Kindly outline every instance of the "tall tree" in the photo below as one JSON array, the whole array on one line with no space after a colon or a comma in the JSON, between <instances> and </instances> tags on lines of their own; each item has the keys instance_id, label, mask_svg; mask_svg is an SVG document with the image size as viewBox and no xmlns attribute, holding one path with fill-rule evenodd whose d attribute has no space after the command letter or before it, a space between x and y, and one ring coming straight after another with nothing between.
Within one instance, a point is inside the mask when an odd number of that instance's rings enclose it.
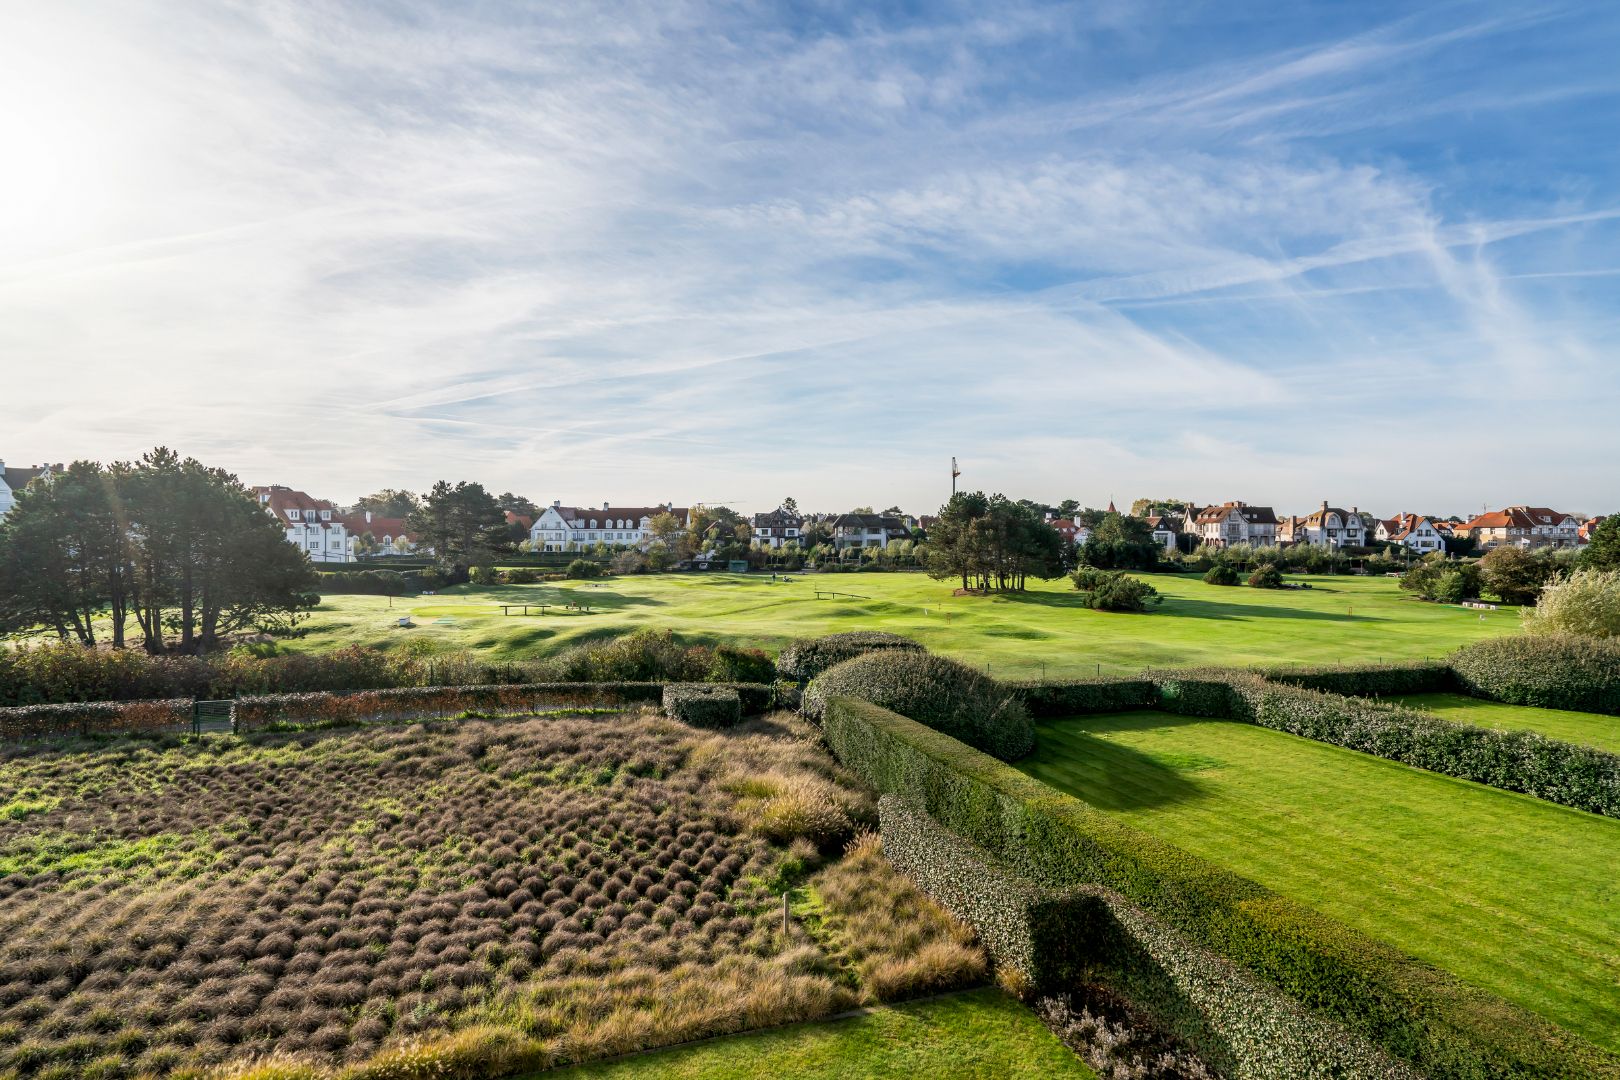
<instances>
[{"instance_id":1,"label":"tall tree","mask_svg":"<svg viewBox=\"0 0 1620 1080\"><path fill-rule=\"evenodd\" d=\"M388 488L358 499L355 509L371 512L374 516L392 518L404 518L420 507L420 498L409 490L399 490Z\"/></svg>"},{"instance_id":2,"label":"tall tree","mask_svg":"<svg viewBox=\"0 0 1620 1080\"><path fill-rule=\"evenodd\" d=\"M781 501L780 508L788 514L796 514L798 509L797 501L790 496Z\"/></svg>"},{"instance_id":3,"label":"tall tree","mask_svg":"<svg viewBox=\"0 0 1620 1080\"><path fill-rule=\"evenodd\" d=\"M512 542L502 509L480 483L462 481L454 485L439 480L424 498L421 507L407 518L407 526L421 536L423 542L433 548L436 559L454 581L465 581L471 566L484 564L500 553L511 550Z\"/></svg>"},{"instance_id":4,"label":"tall tree","mask_svg":"<svg viewBox=\"0 0 1620 1080\"><path fill-rule=\"evenodd\" d=\"M1589 542L1580 555L1580 565L1583 569L1600 570L1620 570L1620 511L1605 517L1590 533Z\"/></svg>"},{"instance_id":5,"label":"tall tree","mask_svg":"<svg viewBox=\"0 0 1620 1080\"><path fill-rule=\"evenodd\" d=\"M511 492L504 492L494 498L496 503L502 511L534 518L539 515L540 509L534 502L525 497L517 495Z\"/></svg>"}]
</instances>

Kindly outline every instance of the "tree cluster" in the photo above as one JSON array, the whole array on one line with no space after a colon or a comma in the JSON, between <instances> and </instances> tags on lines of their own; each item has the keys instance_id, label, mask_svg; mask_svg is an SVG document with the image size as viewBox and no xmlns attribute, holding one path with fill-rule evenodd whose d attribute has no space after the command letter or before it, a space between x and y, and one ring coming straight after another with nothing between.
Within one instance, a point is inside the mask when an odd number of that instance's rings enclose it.
<instances>
[{"instance_id":1,"label":"tree cluster","mask_svg":"<svg viewBox=\"0 0 1620 1080\"><path fill-rule=\"evenodd\" d=\"M505 512L496 500L479 483L462 481L454 484L439 480L406 519L407 527L419 535L423 544L431 548L440 567L452 583L468 581L471 567L492 563L496 557L513 550L514 542L505 519Z\"/></svg>"},{"instance_id":2,"label":"tree cluster","mask_svg":"<svg viewBox=\"0 0 1620 1080\"><path fill-rule=\"evenodd\" d=\"M1071 546L1045 520L1036 504L1013 501L1000 494L988 496L981 492L955 494L941 509L938 520L930 530L927 557L928 574L938 580L959 579L964 589L1023 591L1028 577L1048 579L1060 576L1071 559Z\"/></svg>"},{"instance_id":3,"label":"tree cluster","mask_svg":"<svg viewBox=\"0 0 1620 1080\"><path fill-rule=\"evenodd\" d=\"M132 620L147 651L201 652L214 647L227 635L250 627L285 626L316 603L314 573L304 553L286 541L285 532L233 475L160 447L133 463L76 462L62 474L36 482L19 493L13 510L0 521L0 631L46 628L65 641L124 647Z\"/></svg>"},{"instance_id":4,"label":"tree cluster","mask_svg":"<svg viewBox=\"0 0 1620 1080\"><path fill-rule=\"evenodd\" d=\"M1086 565L1101 568L1152 570L1157 566L1163 549L1159 542L1154 540L1147 522L1139 518L1108 511L1093 528L1086 542L1080 547L1079 560Z\"/></svg>"}]
</instances>

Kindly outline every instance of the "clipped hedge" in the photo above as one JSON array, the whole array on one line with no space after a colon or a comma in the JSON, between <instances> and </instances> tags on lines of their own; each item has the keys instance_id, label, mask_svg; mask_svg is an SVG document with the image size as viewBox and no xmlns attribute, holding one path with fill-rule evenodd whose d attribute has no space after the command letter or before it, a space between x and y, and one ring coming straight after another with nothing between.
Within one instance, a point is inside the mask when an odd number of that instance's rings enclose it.
<instances>
[{"instance_id":1,"label":"clipped hedge","mask_svg":"<svg viewBox=\"0 0 1620 1080\"><path fill-rule=\"evenodd\" d=\"M1005 761L1017 760L1035 748L1034 722L1017 696L987 675L951 659L920 652L890 650L862 655L838 664L815 679L803 694L803 711L814 720L823 716L827 700L841 696L855 697L878 704L952 736Z\"/></svg>"},{"instance_id":2,"label":"clipped hedge","mask_svg":"<svg viewBox=\"0 0 1620 1080\"><path fill-rule=\"evenodd\" d=\"M1015 682L1004 684L1024 705L1031 715L1038 718L1127 711L1157 707L1157 686L1151 679L1099 677L1059 683L1038 682Z\"/></svg>"},{"instance_id":3,"label":"clipped hedge","mask_svg":"<svg viewBox=\"0 0 1620 1080\"><path fill-rule=\"evenodd\" d=\"M0 740L13 740L130 732L156 732L191 725L193 704L191 699L178 698L129 702L105 702L26 706L0 709Z\"/></svg>"},{"instance_id":4,"label":"clipped hedge","mask_svg":"<svg viewBox=\"0 0 1620 1080\"><path fill-rule=\"evenodd\" d=\"M1452 655L1449 663L1464 691L1473 695L1512 704L1620 715L1620 640L1551 635L1496 637L1461 649Z\"/></svg>"},{"instance_id":5,"label":"clipped hedge","mask_svg":"<svg viewBox=\"0 0 1620 1080\"><path fill-rule=\"evenodd\" d=\"M1153 1022L1196 1049L1202 1059L1225 1075L1271 1080L1416 1078L1417 1074L1344 1029L1315 1016L1276 990L1186 939L1128 904L1116 893L1090 885L1058 890L1038 887L991 853L948 831L903 798L887 794L879 800L880 831L886 858L926 893L972 927L998 966L1015 970L1037 992L1062 990L1078 984L1105 988L1146 1012Z\"/></svg>"},{"instance_id":6,"label":"clipped hedge","mask_svg":"<svg viewBox=\"0 0 1620 1080\"><path fill-rule=\"evenodd\" d=\"M1330 693L1356 697L1389 697L1455 691L1459 687L1450 665L1444 661L1417 660L1369 665L1331 665L1262 669L1256 672L1269 681Z\"/></svg>"},{"instance_id":7,"label":"clipped hedge","mask_svg":"<svg viewBox=\"0 0 1620 1080\"><path fill-rule=\"evenodd\" d=\"M1202 948L1207 948L1426 1073L1438 1076L1495 1077L1620 1077L1620 1060L1559 1027L1308 908L1121 822L935 730L867 702L838 697L828 702L822 720L825 737L840 761L885 794L901 795L924 809L943 826L986 849L1038 885L1061 888L1092 883L1110 890Z\"/></svg>"},{"instance_id":8,"label":"clipped hedge","mask_svg":"<svg viewBox=\"0 0 1620 1080\"><path fill-rule=\"evenodd\" d=\"M992 855L944 830L929 816L898 795L885 795L879 799L879 824L884 855L894 867L917 883L927 894L971 926L997 966L1014 969L1036 991L1057 991L1078 977L1087 957L1099 952L1099 924L1107 917L1094 895L1038 888Z\"/></svg>"},{"instance_id":9,"label":"clipped hedge","mask_svg":"<svg viewBox=\"0 0 1620 1080\"><path fill-rule=\"evenodd\" d=\"M796 681L802 686L839 663L870 652L888 650L925 651L920 643L900 635L877 631L850 631L809 639L800 639L789 643L779 654L776 663L778 673L785 679Z\"/></svg>"},{"instance_id":10,"label":"clipped hedge","mask_svg":"<svg viewBox=\"0 0 1620 1080\"><path fill-rule=\"evenodd\" d=\"M719 728L734 726L741 718L741 703L736 689L703 684L674 684L663 687L662 708L669 717L696 727Z\"/></svg>"},{"instance_id":11,"label":"clipped hedge","mask_svg":"<svg viewBox=\"0 0 1620 1080\"><path fill-rule=\"evenodd\" d=\"M1431 771L1607 816L1620 817L1620 755L1588 746L1552 739L1532 731L1494 729L1450 721L1430 713L1386 703L1314 691L1269 681L1258 674L1211 669L1159 673L1161 705L1171 712L1242 721L1396 761Z\"/></svg>"}]
</instances>

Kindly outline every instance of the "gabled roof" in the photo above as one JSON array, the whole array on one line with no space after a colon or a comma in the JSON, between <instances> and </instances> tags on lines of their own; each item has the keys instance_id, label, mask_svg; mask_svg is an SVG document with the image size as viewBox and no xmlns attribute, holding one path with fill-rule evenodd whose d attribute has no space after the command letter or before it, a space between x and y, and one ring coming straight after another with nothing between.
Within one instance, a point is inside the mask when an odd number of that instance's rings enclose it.
<instances>
[{"instance_id":1,"label":"gabled roof","mask_svg":"<svg viewBox=\"0 0 1620 1080\"><path fill-rule=\"evenodd\" d=\"M330 501L314 499L304 492L278 485L257 486L252 489L264 507L270 511L279 521L286 522L291 520L288 511L295 510L301 511L300 520L308 513L322 511L332 512L334 522L342 524L342 517L336 514L334 505Z\"/></svg>"},{"instance_id":2,"label":"gabled roof","mask_svg":"<svg viewBox=\"0 0 1620 1080\"><path fill-rule=\"evenodd\" d=\"M683 524L690 517L688 508L664 506L644 507L583 507L554 505L548 508L554 511L573 528L587 528L589 521L626 520L639 524L643 519L649 519L668 512ZM597 528L607 527L599 524Z\"/></svg>"},{"instance_id":3,"label":"gabled roof","mask_svg":"<svg viewBox=\"0 0 1620 1080\"><path fill-rule=\"evenodd\" d=\"M1196 524L1210 524L1224 521L1233 510L1237 510L1242 518L1249 524L1276 524L1278 520L1271 506L1252 506L1240 501L1233 501L1217 505L1211 505L1197 512L1194 519Z\"/></svg>"},{"instance_id":4,"label":"gabled roof","mask_svg":"<svg viewBox=\"0 0 1620 1080\"><path fill-rule=\"evenodd\" d=\"M520 525L526 529L532 528L533 518L528 515L517 514L509 510L505 512L505 519L508 525Z\"/></svg>"},{"instance_id":5,"label":"gabled roof","mask_svg":"<svg viewBox=\"0 0 1620 1080\"><path fill-rule=\"evenodd\" d=\"M834 528L882 529L892 532L907 532L905 525L898 518L888 515L847 513L838 515L832 522Z\"/></svg>"},{"instance_id":6,"label":"gabled roof","mask_svg":"<svg viewBox=\"0 0 1620 1080\"><path fill-rule=\"evenodd\" d=\"M62 471L62 467L58 465L53 468L49 466L37 466L30 468L24 468L6 467L3 471L3 477L6 484L12 491L20 491L29 483L39 476Z\"/></svg>"},{"instance_id":7,"label":"gabled roof","mask_svg":"<svg viewBox=\"0 0 1620 1080\"><path fill-rule=\"evenodd\" d=\"M1464 530L1483 529L1526 529L1543 528L1561 524L1572 516L1546 507L1511 506L1503 510L1482 514L1457 527Z\"/></svg>"},{"instance_id":8,"label":"gabled roof","mask_svg":"<svg viewBox=\"0 0 1620 1080\"><path fill-rule=\"evenodd\" d=\"M803 524L803 519L800 515L779 508L765 513L757 513L753 515L753 525L757 528L798 527Z\"/></svg>"},{"instance_id":9,"label":"gabled roof","mask_svg":"<svg viewBox=\"0 0 1620 1080\"><path fill-rule=\"evenodd\" d=\"M333 519L340 521L351 535L358 537L369 533L379 539L385 537L396 539L403 537L413 543L418 542L420 538L416 533L407 528L405 519L396 517L383 517L365 512L360 512Z\"/></svg>"}]
</instances>

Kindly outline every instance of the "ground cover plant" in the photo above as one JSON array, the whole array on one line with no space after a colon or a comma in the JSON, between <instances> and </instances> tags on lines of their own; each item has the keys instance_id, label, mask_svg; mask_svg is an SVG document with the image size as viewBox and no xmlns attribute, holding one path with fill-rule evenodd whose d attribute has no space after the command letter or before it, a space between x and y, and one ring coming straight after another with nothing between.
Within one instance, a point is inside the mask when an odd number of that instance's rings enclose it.
<instances>
[{"instance_id":1,"label":"ground cover plant","mask_svg":"<svg viewBox=\"0 0 1620 1080\"><path fill-rule=\"evenodd\" d=\"M1400 704L1430 712L1452 721L1508 730L1525 730L1538 732L1551 738L1590 746L1620 754L1620 718L1601 714L1505 704L1454 693L1437 692L1411 695L1393 699Z\"/></svg>"},{"instance_id":2,"label":"ground cover plant","mask_svg":"<svg viewBox=\"0 0 1620 1080\"><path fill-rule=\"evenodd\" d=\"M871 804L791 717L759 719L723 732L697 730L653 714L444 721L328 732L76 742L0 752L0 1074L22 1077L118 1076L191 1070L275 1054L282 1063L306 1061L309 1076L433 1076L450 1063L490 1076L839 1012L867 1001L966 985L983 977L984 959L955 926L858 843L850 860L840 852L872 816ZM782 928L780 892L796 887L805 914ZM922 911L903 937L879 917L887 909Z\"/></svg>"},{"instance_id":3,"label":"ground cover plant","mask_svg":"<svg viewBox=\"0 0 1620 1080\"><path fill-rule=\"evenodd\" d=\"M1620 917L1612 901L1612 867L1620 864L1620 823L1260 728L1143 711L1040 722L1036 753L1018 768L1133 825L1295 899L1554 1021L1613 1051L1620 1047Z\"/></svg>"},{"instance_id":4,"label":"ground cover plant","mask_svg":"<svg viewBox=\"0 0 1620 1080\"><path fill-rule=\"evenodd\" d=\"M836 1021L749 1034L618 1061L577 1067L543 1076L560 1080L627 1080L651 1075L673 1080L730 1080L742 1076L773 1076L803 1080L847 1080L854 1077L950 1077L968 1080L1092 1080L1096 1074L1066 1049L1029 1010L996 989L980 990L880 1009Z\"/></svg>"},{"instance_id":5,"label":"ground cover plant","mask_svg":"<svg viewBox=\"0 0 1620 1080\"><path fill-rule=\"evenodd\" d=\"M619 577L604 583L566 582L481 589L459 586L388 608L384 597L328 596L306 622L304 636L281 641L282 648L314 653L353 644L418 647L447 654L463 650L495 662L519 661L639 628L669 629L684 641L750 646L777 653L793 640L849 630L882 630L910 637L934 652L989 669L995 676L1034 679L1134 673L1145 667L1208 665L1239 667L1441 658L1459 646L1520 631L1517 611L1478 611L1424 601L1400 590L1394 579L1375 577L1311 577L1311 590L1264 590L1206 585L1195 575L1143 574L1164 599L1148 619L1087 610L1069 581L1029 581L1026 592L954 597L948 587L921 574L793 575L789 583L766 575L692 574ZM547 614L502 616L498 604L551 604ZM398 616L411 614L415 627L399 628ZM589 613L566 607L571 600L590 607Z\"/></svg>"}]
</instances>

